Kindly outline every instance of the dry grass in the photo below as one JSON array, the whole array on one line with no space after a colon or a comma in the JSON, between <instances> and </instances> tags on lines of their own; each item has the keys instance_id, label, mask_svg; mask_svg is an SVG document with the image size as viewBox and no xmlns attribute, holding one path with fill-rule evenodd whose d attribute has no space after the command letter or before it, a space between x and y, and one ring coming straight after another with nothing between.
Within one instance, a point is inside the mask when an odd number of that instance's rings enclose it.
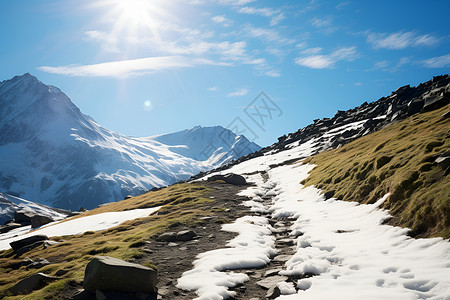
<instances>
[{"instance_id":1,"label":"dry grass","mask_svg":"<svg viewBox=\"0 0 450 300\"><path fill-rule=\"evenodd\" d=\"M142 258L142 250L135 248L152 238L162 233L175 224L179 225L194 226L203 222L200 217L208 215L211 211L211 206L214 200L207 198L208 189L199 184L179 184L157 191L147 193L143 195L107 205L84 213L83 216L113 211L121 211L139 208L159 206L164 205L161 209L165 214L161 215L152 215L148 217L127 221L114 228L97 232L86 232L81 235L58 237L51 238L61 243L44 249L39 247L28 252L20 257L16 257L11 249L0 252L0 298L13 299L58 299L61 295L61 290L65 288L68 281L82 282L86 264L96 255L106 255L130 261ZM67 271L62 280L51 284L45 288L27 295L13 296L9 294L8 289L20 280L40 271L49 275L54 275L59 270ZM45 258L52 263L40 269L27 271L24 267L17 269L14 265L20 262L25 256L32 259ZM152 267L152 261L143 263Z\"/></svg>"},{"instance_id":2,"label":"dry grass","mask_svg":"<svg viewBox=\"0 0 450 300\"><path fill-rule=\"evenodd\" d=\"M390 222L391 224L411 228L410 235L418 237L430 237L439 236L450 239L450 178L441 167L434 162L435 156L450 149L450 120L442 118L442 114L449 110L450 104L442 109L414 116L359 139L338 149L324 152L306 160L306 162L318 165L304 183L315 186L339 199L364 203L373 203L387 193L391 193L384 205L394 217Z\"/></svg>"}]
</instances>

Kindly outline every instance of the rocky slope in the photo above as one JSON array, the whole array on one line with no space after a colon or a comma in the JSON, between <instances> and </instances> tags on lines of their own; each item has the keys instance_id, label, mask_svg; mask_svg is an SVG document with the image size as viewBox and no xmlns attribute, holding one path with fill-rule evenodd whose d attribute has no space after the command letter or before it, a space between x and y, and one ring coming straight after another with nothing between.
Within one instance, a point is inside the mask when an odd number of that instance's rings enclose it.
<instances>
[{"instance_id":1,"label":"rocky slope","mask_svg":"<svg viewBox=\"0 0 450 300\"><path fill-rule=\"evenodd\" d=\"M399 207L408 207L410 186L434 192L434 187L439 185L440 200L449 207L448 171L442 158L448 145L448 93L444 90L435 109L382 124L381 129L369 134L364 126L369 118L355 120L348 115L350 121L325 127L315 125L321 133L289 143L279 143L260 152L189 182L176 184L132 198L102 206L72 218L75 222L91 216L140 209L157 208L157 212L102 231L88 231L83 234L62 236L58 233L31 249L24 253L11 249L0 252L0 296L9 299L40 299L44 298L91 299L119 298L126 299L192 299L198 296L202 299L253 299L257 298L304 299L446 299L450 297L450 281L447 275L450 250L448 239L414 239L407 236L409 229L384 224L391 218L387 210L380 209L384 203L389 203L389 192L382 183L374 187L376 202L367 201L363 204L335 199L313 186L304 186L310 179L313 184L331 185L342 200L353 200L350 193L359 193L358 178L369 183L372 176L387 172L385 177L400 181L400 191L392 193ZM113 279L100 291L89 290L84 281L91 275L86 265L97 255L105 255L127 261L120 264L126 267L131 262L158 271L158 295L126 290L114 290ZM47 276L42 285L33 287L34 291L25 291L18 280L32 280L34 276ZM346 136L347 131L364 136L328 152L334 141ZM415 167L433 182L429 185L408 179L409 169ZM242 186L230 184L232 176L223 175L231 172L244 177L248 184ZM421 156L434 159L419 163L413 158L415 145ZM371 116L376 122L387 119L378 113ZM375 174L364 173L372 161ZM357 170L352 174L345 175L348 165ZM425 215L430 211L425 207L416 214ZM384 136L389 143L379 146ZM397 155L388 161L389 151ZM443 139L430 142L424 138ZM447 75L439 80L449 80Z\"/></svg>"},{"instance_id":2,"label":"rocky slope","mask_svg":"<svg viewBox=\"0 0 450 300\"><path fill-rule=\"evenodd\" d=\"M292 148L311 140L317 140L315 151L316 154L328 149L332 149L340 147L358 138L379 130L388 125L397 122L415 114L435 110L444 106L450 103L450 75L443 75L441 76L436 76L431 80L420 84L416 87L404 86L399 88L390 95L369 103L365 101L362 105L346 111L339 111L331 118L316 119L313 123L295 132L279 137L277 142L254 153L252 153L228 164L215 169L217 170L223 170L241 162L269 153L274 153ZM214 171L212 170L207 172L198 174L192 178L199 178Z\"/></svg>"},{"instance_id":3,"label":"rocky slope","mask_svg":"<svg viewBox=\"0 0 450 300\"><path fill-rule=\"evenodd\" d=\"M117 201L128 195L137 195L155 187L164 186L186 178L199 172L215 167L246 154L259 150L259 146L250 142L243 136L237 136L232 132L219 126L210 128L198 126L181 132L152 137L138 138L128 137L111 131L101 126L88 116L81 113L65 94L55 87L46 85L28 73L0 83L0 191L36 202L66 209L78 210L82 206L89 209L106 202Z\"/></svg>"}]
</instances>

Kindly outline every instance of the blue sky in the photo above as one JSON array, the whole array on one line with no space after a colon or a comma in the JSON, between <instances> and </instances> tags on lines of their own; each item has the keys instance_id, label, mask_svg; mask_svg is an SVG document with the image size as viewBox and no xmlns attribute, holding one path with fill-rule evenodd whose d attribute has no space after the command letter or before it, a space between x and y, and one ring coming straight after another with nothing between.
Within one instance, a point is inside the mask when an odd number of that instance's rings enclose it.
<instances>
[{"instance_id":1,"label":"blue sky","mask_svg":"<svg viewBox=\"0 0 450 300\"><path fill-rule=\"evenodd\" d=\"M106 128L131 136L147 136L181 130L198 125L206 126L221 125L243 133L262 146L275 142L277 137L308 125L313 119L333 116L337 110L345 110L390 94L395 89L406 84L416 85L437 75L450 73L450 24L448 16L450 1L335 1L169 0L16 0L0 2L0 81L29 72L45 83L55 85L64 91L80 109Z\"/></svg>"}]
</instances>

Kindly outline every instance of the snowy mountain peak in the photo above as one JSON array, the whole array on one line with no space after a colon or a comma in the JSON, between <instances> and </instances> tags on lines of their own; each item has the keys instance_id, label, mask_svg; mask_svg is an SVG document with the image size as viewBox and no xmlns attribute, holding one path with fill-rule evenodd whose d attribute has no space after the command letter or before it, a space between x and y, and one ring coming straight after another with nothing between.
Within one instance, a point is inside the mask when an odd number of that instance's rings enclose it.
<instances>
[{"instance_id":1,"label":"snowy mountain peak","mask_svg":"<svg viewBox=\"0 0 450 300\"><path fill-rule=\"evenodd\" d=\"M197 126L191 129L153 137L133 138L116 133L102 127L91 118L83 114L60 89L43 83L28 73L0 83L0 165L0 192L17 195L27 200L59 207L78 210L80 206L92 208L102 203L121 200L129 194L136 195L155 187L164 186L183 179L260 149L260 147L244 138L237 138L231 131L219 126L211 127Z\"/></svg>"}]
</instances>

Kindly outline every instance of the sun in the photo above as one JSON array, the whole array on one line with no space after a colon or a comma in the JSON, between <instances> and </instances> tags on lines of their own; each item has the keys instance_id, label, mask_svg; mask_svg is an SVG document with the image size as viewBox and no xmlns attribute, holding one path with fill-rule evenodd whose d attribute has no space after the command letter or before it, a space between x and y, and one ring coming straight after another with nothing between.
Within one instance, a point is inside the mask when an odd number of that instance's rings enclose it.
<instances>
[{"instance_id":1,"label":"sun","mask_svg":"<svg viewBox=\"0 0 450 300\"><path fill-rule=\"evenodd\" d=\"M168 12L173 9L173 7L169 7L173 1L165 0L96 0L94 6L106 8L107 14L105 19L110 20L113 24L113 33L127 33L130 35L136 35L140 33L150 31L155 37L159 37L158 30L165 21L171 17Z\"/></svg>"}]
</instances>

